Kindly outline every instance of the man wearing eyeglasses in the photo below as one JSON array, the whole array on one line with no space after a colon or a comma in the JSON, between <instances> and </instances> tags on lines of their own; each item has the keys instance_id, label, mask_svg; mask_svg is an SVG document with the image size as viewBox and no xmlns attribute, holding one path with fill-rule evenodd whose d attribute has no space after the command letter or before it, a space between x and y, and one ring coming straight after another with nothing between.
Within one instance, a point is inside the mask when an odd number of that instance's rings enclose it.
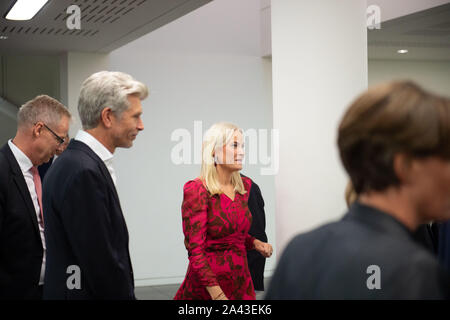
<instances>
[{"instance_id":1,"label":"man wearing eyeglasses","mask_svg":"<svg viewBox=\"0 0 450 320\"><path fill-rule=\"evenodd\" d=\"M71 115L64 105L47 95L41 95L24 104L18 111L18 126L16 136L5 144L0 150L0 299L41 299L45 268L46 254L44 231L41 181L36 167L50 160L65 141L63 137L67 136Z\"/></svg>"}]
</instances>

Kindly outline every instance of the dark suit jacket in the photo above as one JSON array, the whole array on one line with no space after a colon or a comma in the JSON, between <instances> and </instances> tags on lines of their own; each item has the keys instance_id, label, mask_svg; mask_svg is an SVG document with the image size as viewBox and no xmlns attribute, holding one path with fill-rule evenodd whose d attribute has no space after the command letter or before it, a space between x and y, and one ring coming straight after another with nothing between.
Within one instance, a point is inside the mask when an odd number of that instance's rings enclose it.
<instances>
[{"instance_id":1,"label":"dark suit jacket","mask_svg":"<svg viewBox=\"0 0 450 320\"><path fill-rule=\"evenodd\" d=\"M36 214L33 203L20 167L9 146L5 144L0 150L0 299L41 299L38 288L43 256L43 249Z\"/></svg>"},{"instance_id":2,"label":"dark suit jacket","mask_svg":"<svg viewBox=\"0 0 450 320\"><path fill-rule=\"evenodd\" d=\"M266 225L264 206L264 200L259 187L253 180L252 182L249 196L248 205L249 209L252 215L252 222L249 234L261 241L267 242L267 236L265 231ZM247 253L248 264L255 290L264 291L264 271L266 259L260 253L255 250L249 250Z\"/></svg>"},{"instance_id":3,"label":"dark suit jacket","mask_svg":"<svg viewBox=\"0 0 450 320\"><path fill-rule=\"evenodd\" d=\"M266 299L440 299L449 298L450 283L448 276L433 255L414 240L407 228L391 216L374 208L356 202L343 219L337 222L325 225L312 231L295 237L289 244L283 253L270 284ZM379 275L381 289L369 289L370 285L375 284L377 275ZM379 267L379 272L373 271L368 267L375 265Z\"/></svg>"},{"instance_id":4,"label":"dark suit jacket","mask_svg":"<svg viewBox=\"0 0 450 320\"><path fill-rule=\"evenodd\" d=\"M413 238L427 249L433 254L437 256L438 252L438 238L433 229L434 225L425 224L421 224L413 234Z\"/></svg>"},{"instance_id":5,"label":"dark suit jacket","mask_svg":"<svg viewBox=\"0 0 450 320\"><path fill-rule=\"evenodd\" d=\"M38 165L38 170L42 183L44 180L45 175L52 164L54 159L54 157L52 157L48 162L44 163L39 166Z\"/></svg>"},{"instance_id":6,"label":"dark suit jacket","mask_svg":"<svg viewBox=\"0 0 450 320\"><path fill-rule=\"evenodd\" d=\"M444 267L446 268L449 273L450 271L450 221L445 221L447 222L442 222L437 224L438 226L438 235L439 239L438 244L438 255L439 259Z\"/></svg>"},{"instance_id":7,"label":"dark suit jacket","mask_svg":"<svg viewBox=\"0 0 450 320\"><path fill-rule=\"evenodd\" d=\"M43 194L44 216L47 251L47 261L44 290L44 299L134 299L134 281L130 257L128 232L114 184L108 171L102 160L85 144L73 139L66 150L52 165L46 175ZM78 266L81 272L81 289L70 287L66 283L76 284L76 273L67 268L71 266Z\"/></svg>"}]
</instances>

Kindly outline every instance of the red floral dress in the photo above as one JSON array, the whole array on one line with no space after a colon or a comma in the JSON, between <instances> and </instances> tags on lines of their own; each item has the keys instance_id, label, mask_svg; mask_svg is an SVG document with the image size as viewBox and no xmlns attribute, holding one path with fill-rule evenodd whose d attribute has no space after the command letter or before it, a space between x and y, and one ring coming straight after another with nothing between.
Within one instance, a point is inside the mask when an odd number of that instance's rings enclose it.
<instances>
[{"instance_id":1,"label":"red floral dress","mask_svg":"<svg viewBox=\"0 0 450 320\"><path fill-rule=\"evenodd\" d=\"M178 300L203 299L207 300L211 298L205 287L219 285L224 292L228 299L243 300L255 300L254 288L248 267L246 250L255 248L253 242L256 239L248 234L252 219L248 206L248 198L252 180L242 177L243 183L247 192L243 195L236 192L234 201L224 194L210 196L200 179L195 179L186 183L184 187L184 196L182 207L183 230L185 237L185 245L188 252L189 264L185 279L174 298Z\"/></svg>"}]
</instances>

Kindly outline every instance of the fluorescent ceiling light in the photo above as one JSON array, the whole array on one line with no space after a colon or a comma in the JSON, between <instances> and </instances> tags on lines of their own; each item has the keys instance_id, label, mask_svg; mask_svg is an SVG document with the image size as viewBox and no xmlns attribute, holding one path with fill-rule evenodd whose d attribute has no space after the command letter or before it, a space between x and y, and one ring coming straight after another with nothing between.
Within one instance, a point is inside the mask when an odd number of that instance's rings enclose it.
<instances>
[{"instance_id":1,"label":"fluorescent ceiling light","mask_svg":"<svg viewBox=\"0 0 450 320\"><path fill-rule=\"evenodd\" d=\"M404 54L408 53L408 50L407 49L401 49L396 52L400 54Z\"/></svg>"},{"instance_id":2,"label":"fluorescent ceiling light","mask_svg":"<svg viewBox=\"0 0 450 320\"><path fill-rule=\"evenodd\" d=\"M14 5L8 13L5 18L9 20L28 20L32 19L35 15L49 0L17 0Z\"/></svg>"}]
</instances>

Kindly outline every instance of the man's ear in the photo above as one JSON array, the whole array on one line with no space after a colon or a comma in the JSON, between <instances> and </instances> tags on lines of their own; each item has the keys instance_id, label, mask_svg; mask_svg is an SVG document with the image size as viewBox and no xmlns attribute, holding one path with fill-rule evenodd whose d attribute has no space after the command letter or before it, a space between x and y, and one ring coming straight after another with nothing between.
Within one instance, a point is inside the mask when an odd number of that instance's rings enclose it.
<instances>
[{"instance_id":1,"label":"man's ear","mask_svg":"<svg viewBox=\"0 0 450 320\"><path fill-rule=\"evenodd\" d=\"M394 155L393 166L394 172L402 184L406 184L410 182L412 176L413 170L413 159L408 155L404 153L398 153Z\"/></svg>"},{"instance_id":2,"label":"man's ear","mask_svg":"<svg viewBox=\"0 0 450 320\"><path fill-rule=\"evenodd\" d=\"M36 138L40 136L42 132L43 124L42 122L38 122L32 127L32 131L33 137L37 137Z\"/></svg>"},{"instance_id":3,"label":"man's ear","mask_svg":"<svg viewBox=\"0 0 450 320\"><path fill-rule=\"evenodd\" d=\"M110 107L106 108L104 108L101 112L101 121L106 128L110 128L112 127L114 114Z\"/></svg>"}]
</instances>

